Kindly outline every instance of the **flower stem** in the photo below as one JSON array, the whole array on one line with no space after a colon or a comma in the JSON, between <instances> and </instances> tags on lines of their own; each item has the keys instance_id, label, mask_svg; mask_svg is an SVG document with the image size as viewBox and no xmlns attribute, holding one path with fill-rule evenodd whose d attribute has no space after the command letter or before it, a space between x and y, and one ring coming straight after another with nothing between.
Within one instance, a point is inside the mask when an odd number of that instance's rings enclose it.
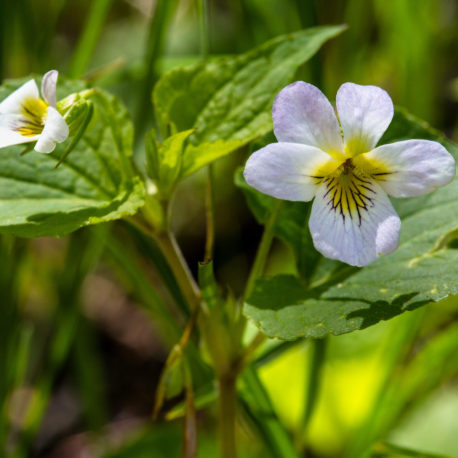
<instances>
[{"instance_id":1,"label":"flower stem","mask_svg":"<svg viewBox=\"0 0 458 458\"><path fill-rule=\"evenodd\" d=\"M210 163L207 167L207 178L205 203L206 227L206 239L204 259L204 263L208 263L213 257L213 250L215 235L214 210L214 187L213 164ZM200 37L200 52L203 60L208 58L210 45L209 32L209 15L208 0L198 0L197 5L198 5Z\"/></svg>"},{"instance_id":2,"label":"flower stem","mask_svg":"<svg viewBox=\"0 0 458 458\"><path fill-rule=\"evenodd\" d=\"M202 57L205 59L208 57L209 51L209 25L208 21L209 17L208 10L208 0L198 0L198 8L200 23L200 48Z\"/></svg>"},{"instance_id":3,"label":"flower stem","mask_svg":"<svg viewBox=\"0 0 458 458\"><path fill-rule=\"evenodd\" d=\"M219 424L220 442L221 458L236 458L235 421L236 423L236 376L227 375L219 378L218 382L219 392Z\"/></svg>"},{"instance_id":4,"label":"flower stem","mask_svg":"<svg viewBox=\"0 0 458 458\"><path fill-rule=\"evenodd\" d=\"M265 226L264 230L252 268L245 288L244 299L248 298L251 293L257 278L263 274L265 265L274 235L275 226L282 203L282 200L276 200L274 207Z\"/></svg>"},{"instance_id":5,"label":"flower stem","mask_svg":"<svg viewBox=\"0 0 458 458\"><path fill-rule=\"evenodd\" d=\"M174 236L171 232L164 232L154 236L163 253L169 264L181 290L192 311L196 310L199 306L201 297L200 291L192 275Z\"/></svg>"},{"instance_id":6,"label":"flower stem","mask_svg":"<svg viewBox=\"0 0 458 458\"><path fill-rule=\"evenodd\" d=\"M206 197L205 201L206 227L207 231L206 235L206 239L204 259L204 263L208 263L213 257L213 251L215 235L214 208L214 190L213 169L213 165L209 164L207 168L207 176Z\"/></svg>"},{"instance_id":7,"label":"flower stem","mask_svg":"<svg viewBox=\"0 0 458 458\"><path fill-rule=\"evenodd\" d=\"M83 31L79 39L75 52L72 57L69 68L67 72L70 77L75 78L81 78L86 70L91 58L112 3L112 0L101 0L92 2L89 14Z\"/></svg>"}]
</instances>

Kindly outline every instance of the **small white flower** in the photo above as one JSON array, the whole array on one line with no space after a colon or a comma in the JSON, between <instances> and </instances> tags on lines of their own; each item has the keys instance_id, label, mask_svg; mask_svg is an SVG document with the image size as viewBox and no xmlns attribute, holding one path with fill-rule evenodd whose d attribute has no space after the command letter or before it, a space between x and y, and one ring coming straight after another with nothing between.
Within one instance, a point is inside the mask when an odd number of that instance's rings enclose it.
<instances>
[{"instance_id":1,"label":"small white flower","mask_svg":"<svg viewBox=\"0 0 458 458\"><path fill-rule=\"evenodd\" d=\"M278 94L273 106L274 133L279 141L257 151L248 159L244 173L247 183L262 192L280 199L295 201L311 201L314 197L309 226L316 249L326 256L352 265L363 266L397 249L400 229L400 220L387 195L398 197L420 196L450 182L455 174L455 163L453 158L441 144L426 140L407 140L375 147L390 123L394 112L392 102L388 94L379 87L344 83L337 92L336 103L340 124L330 103L319 89L301 80L286 87Z\"/></svg>"},{"instance_id":2,"label":"small white flower","mask_svg":"<svg viewBox=\"0 0 458 458\"><path fill-rule=\"evenodd\" d=\"M58 71L52 70L44 75L42 82L42 93L44 100L40 98L38 88L33 79L24 84L0 103L0 148L13 145L36 141L35 150L42 153L49 153L53 151L56 143L65 141L69 134L68 126L63 118L56 109L56 87L58 75Z\"/></svg>"}]
</instances>

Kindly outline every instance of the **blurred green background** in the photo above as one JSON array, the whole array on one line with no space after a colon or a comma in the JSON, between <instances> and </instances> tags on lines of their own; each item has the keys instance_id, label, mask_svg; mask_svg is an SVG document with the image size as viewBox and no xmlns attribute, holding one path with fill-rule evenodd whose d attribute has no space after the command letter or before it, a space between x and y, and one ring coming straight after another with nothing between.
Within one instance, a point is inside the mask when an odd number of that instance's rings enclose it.
<instances>
[{"instance_id":1,"label":"blurred green background","mask_svg":"<svg viewBox=\"0 0 458 458\"><path fill-rule=\"evenodd\" d=\"M181 421L150 421L156 384L172 341L154 307L155 293L174 306L147 254L154 248L132 229L120 222L113 227L86 228L64 239L15 239L2 235L0 249L0 396L0 446L19 457L180 457ZM328 338L322 388L317 407L304 437L304 405L311 351L306 341L281 346L277 358L262 357L271 343L259 354L260 377L277 414L297 444L305 445L305 457L359 457L367 445L382 440L400 446L446 456L458 456L458 342L458 299L454 297L352 334ZM311 26L346 23L349 30L327 44L296 76L318 85L331 100L343 81L380 85L388 91L395 102L458 141L457 8L456 0L208 0L209 56L241 53L275 36ZM7 79L57 69L66 77L83 78L120 96L131 112L137 128L137 157L140 168L143 164L142 133L154 123L149 97L154 83L167 69L201 60L199 1L187 0L0 0L0 78ZM245 149L216 163L216 276L226 288L241 293L261 232L232 183L233 172L249 152ZM179 187L173 207L173 227L193 270L203 255L205 227L204 210L205 176L197 173ZM200 457L217 456L215 406L211 403L198 414ZM266 447L242 416L239 431L242 457L270 456ZM291 253L278 242L268 266L269 273L295 271ZM380 442L372 456L405 456ZM168 402L165 412L180 400Z\"/></svg>"}]
</instances>

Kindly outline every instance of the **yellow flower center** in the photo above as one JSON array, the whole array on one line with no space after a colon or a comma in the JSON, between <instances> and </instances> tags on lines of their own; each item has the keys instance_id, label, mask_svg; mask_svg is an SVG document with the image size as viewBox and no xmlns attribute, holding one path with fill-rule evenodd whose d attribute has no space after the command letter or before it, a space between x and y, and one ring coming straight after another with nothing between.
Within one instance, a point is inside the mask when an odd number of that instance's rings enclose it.
<instances>
[{"instance_id":1,"label":"yellow flower center","mask_svg":"<svg viewBox=\"0 0 458 458\"><path fill-rule=\"evenodd\" d=\"M346 143L345 148L345 152L348 158L349 157L353 157L366 153L368 150L366 142L358 137L356 137L351 139Z\"/></svg>"},{"instance_id":2,"label":"yellow flower center","mask_svg":"<svg viewBox=\"0 0 458 458\"><path fill-rule=\"evenodd\" d=\"M48 105L42 100L38 98L29 98L22 103L21 110L23 117L21 120L21 126L17 130L18 133L27 137L32 137L41 134L46 121Z\"/></svg>"},{"instance_id":3,"label":"yellow flower center","mask_svg":"<svg viewBox=\"0 0 458 458\"><path fill-rule=\"evenodd\" d=\"M385 165L380 162L366 156L366 154L361 154L355 157L348 158L336 167L335 161L329 162L321 167L313 177L318 185L323 183L327 189L324 196L329 206L345 220L347 217L361 225L363 215L369 208L374 206L374 198L376 194L376 189L375 182L385 180L387 175L391 173Z\"/></svg>"}]
</instances>

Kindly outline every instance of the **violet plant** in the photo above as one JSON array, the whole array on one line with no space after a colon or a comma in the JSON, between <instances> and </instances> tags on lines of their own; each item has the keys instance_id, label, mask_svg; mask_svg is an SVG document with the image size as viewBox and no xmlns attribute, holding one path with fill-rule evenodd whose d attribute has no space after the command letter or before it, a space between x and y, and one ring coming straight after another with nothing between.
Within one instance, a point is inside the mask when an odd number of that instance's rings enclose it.
<instances>
[{"instance_id":1,"label":"violet plant","mask_svg":"<svg viewBox=\"0 0 458 458\"><path fill-rule=\"evenodd\" d=\"M268 339L291 341L306 337L315 343L315 369L317 376L323 361L322 347L325 337L354 331L457 293L457 253L450 247L456 237L458 212L457 183L454 178L456 146L442 135L401 110L395 109L388 94L380 88L346 83L339 89L336 100L338 119L332 105L318 88L302 81L292 83L297 69L315 54L326 41L341 34L343 26L316 27L276 38L239 56L208 60L167 72L155 86L152 99L158 127L146 133L142 159L133 159L133 124L126 109L117 98L82 81L61 78L57 85L57 71L50 71L41 78L43 101L39 96L35 80L6 81L0 89L0 233L22 237L63 236L86 226L122 220L150 238L160 256L152 259L159 266L163 260L172 275L163 279L181 315L163 327L172 347L157 390L154 416L164 415L164 399L182 394L185 401L176 407L185 424L182 456L196 456L196 403L201 389L213 391L217 397L220 450L222 458L236 457L236 418L241 408L255 416L263 401L239 399L238 387L257 385L255 360ZM264 230L243 295L237 298L218 284L213 272L214 210L211 196L212 162L258 142L235 175L235 183L244 193L250 208ZM207 245L195 279L170 228L171 202L177 187L184 179L207 166L210 191L207 202ZM297 265L297 275L264 276L266 263L274 237L292 246ZM299 456L286 430L281 428L266 439L273 456ZM433 193L410 203L404 212L402 202L393 206L388 197L413 197ZM163 317L168 313L161 297L152 296ZM278 144L264 140L273 128ZM24 153L23 143L32 143L35 150ZM269 428L260 417L258 428ZM314 407L311 399L306 424ZM402 229L398 213L405 216Z\"/></svg>"}]
</instances>

